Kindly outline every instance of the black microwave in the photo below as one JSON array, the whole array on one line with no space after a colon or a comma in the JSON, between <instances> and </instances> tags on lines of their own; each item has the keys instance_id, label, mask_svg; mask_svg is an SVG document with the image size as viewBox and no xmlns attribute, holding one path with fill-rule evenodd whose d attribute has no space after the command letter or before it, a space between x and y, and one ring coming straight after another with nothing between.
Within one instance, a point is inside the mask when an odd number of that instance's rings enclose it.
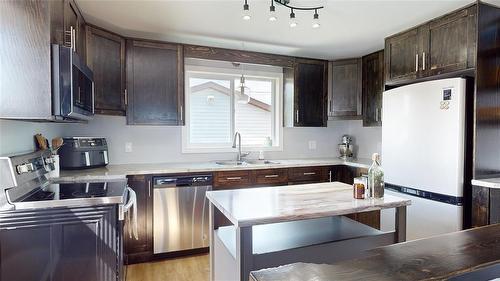
<instances>
[{"instance_id":1,"label":"black microwave","mask_svg":"<svg viewBox=\"0 0 500 281\"><path fill-rule=\"evenodd\" d=\"M66 119L85 120L91 119L94 114L94 88L93 73L86 65L82 59L71 48L55 44L52 44L52 84L53 94L53 115L59 117Z\"/></svg>"}]
</instances>

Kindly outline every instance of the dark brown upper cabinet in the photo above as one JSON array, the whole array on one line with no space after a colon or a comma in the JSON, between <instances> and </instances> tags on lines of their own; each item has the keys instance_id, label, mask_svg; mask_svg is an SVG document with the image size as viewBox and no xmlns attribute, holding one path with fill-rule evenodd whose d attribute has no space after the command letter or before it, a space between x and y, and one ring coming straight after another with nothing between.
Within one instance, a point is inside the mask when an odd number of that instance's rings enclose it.
<instances>
[{"instance_id":1,"label":"dark brown upper cabinet","mask_svg":"<svg viewBox=\"0 0 500 281\"><path fill-rule=\"evenodd\" d=\"M175 126L184 124L183 111L184 90L183 51L182 45L147 41L127 40L126 45L126 86L128 98L127 113L127 123L130 125L168 125Z\"/></svg>"},{"instance_id":2,"label":"dark brown upper cabinet","mask_svg":"<svg viewBox=\"0 0 500 281\"><path fill-rule=\"evenodd\" d=\"M384 51L382 50L377 52L367 55L362 58L362 87L363 109L363 126L367 127L370 126L382 126L382 120L381 116L382 112L382 96L384 89Z\"/></svg>"},{"instance_id":3,"label":"dark brown upper cabinet","mask_svg":"<svg viewBox=\"0 0 500 281\"><path fill-rule=\"evenodd\" d=\"M328 102L329 106L329 116L334 118L349 119L359 119L362 113L361 83L362 75L361 59L346 59L332 62L331 81L331 91Z\"/></svg>"},{"instance_id":4,"label":"dark brown upper cabinet","mask_svg":"<svg viewBox=\"0 0 500 281\"><path fill-rule=\"evenodd\" d=\"M420 67L421 71L421 76L431 76L475 67L476 19L476 12L477 6L474 6L449 14L425 24L420 28L423 44L423 49Z\"/></svg>"},{"instance_id":5,"label":"dark brown upper cabinet","mask_svg":"<svg viewBox=\"0 0 500 281\"><path fill-rule=\"evenodd\" d=\"M296 127L327 127L327 110L326 106L327 94L327 78L328 66L326 61L318 60L301 59L297 58L294 70L294 88L293 125Z\"/></svg>"},{"instance_id":6,"label":"dark brown upper cabinet","mask_svg":"<svg viewBox=\"0 0 500 281\"><path fill-rule=\"evenodd\" d=\"M396 82L417 79L419 55L420 51L419 48L419 37L418 28L416 28L393 36L385 39L385 76L386 82Z\"/></svg>"},{"instance_id":7,"label":"dark brown upper cabinet","mask_svg":"<svg viewBox=\"0 0 500 281\"><path fill-rule=\"evenodd\" d=\"M63 41L65 45L69 47L72 43L75 47L75 52L85 59L86 52L85 47L86 43L85 28L85 21L78 8L74 1L75 0L63 0L63 20L64 30ZM74 30L74 35L71 35L72 30Z\"/></svg>"},{"instance_id":8,"label":"dark brown upper cabinet","mask_svg":"<svg viewBox=\"0 0 500 281\"><path fill-rule=\"evenodd\" d=\"M389 37L385 39L385 82L389 85L408 83L415 79L426 78L433 76L471 69L475 67L476 45L476 25L477 5L472 5L450 13L409 30Z\"/></svg>"},{"instance_id":9,"label":"dark brown upper cabinet","mask_svg":"<svg viewBox=\"0 0 500 281\"><path fill-rule=\"evenodd\" d=\"M86 38L87 64L94 74L95 109L95 113L99 114L114 115L125 115L126 106L125 85L125 40L118 35L93 26L87 26L86 31Z\"/></svg>"}]
</instances>

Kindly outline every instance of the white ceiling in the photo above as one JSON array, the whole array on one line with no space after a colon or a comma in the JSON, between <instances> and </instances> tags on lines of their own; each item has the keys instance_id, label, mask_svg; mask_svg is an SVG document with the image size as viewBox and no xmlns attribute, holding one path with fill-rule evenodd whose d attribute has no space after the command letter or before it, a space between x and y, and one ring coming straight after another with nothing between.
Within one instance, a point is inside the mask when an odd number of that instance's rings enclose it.
<instances>
[{"instance_id":1,"label":"white ceiling","mask_svg":"<svg viewBox=\"0 0 500 281\"><path fill-rule=\"evenodd\" d=\"M167 0L157 1L135 0L77 0L78 5L87 21L94 24L127 36L220 47L326 59L336 59L360 56L383 48L383 42L385 37L403 30L473 2L473 0L423 0L418 1L404 0L393 1L373 0L292 0L292 5L305 6L320 4L326 7L319 12L321 25L319 29L311 29L312 13L296 11L296 15L299 25L293 29L288 26L290 9L277 5L278 22L268 22L270 0L248 0L252 14L251 21L242 21L242 12L243 0ZM500 5L500 0L488 0L496 5Z\"/></svg>"}]
</instances>

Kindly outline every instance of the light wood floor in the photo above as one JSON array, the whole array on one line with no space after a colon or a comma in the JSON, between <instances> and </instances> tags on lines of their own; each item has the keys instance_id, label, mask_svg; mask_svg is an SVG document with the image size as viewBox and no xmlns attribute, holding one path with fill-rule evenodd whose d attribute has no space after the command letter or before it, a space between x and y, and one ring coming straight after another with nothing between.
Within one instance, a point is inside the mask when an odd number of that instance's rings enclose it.
<instances>
[{"instance_id":1,"label":"light wood floor","mask_svg":"<svg viewBox=\"0 0 500 281\"><path fill-rule=\"evenodd\" d=\"M126 281L209 281L209 258L208 253L204 255L200 255L152 262L131 265L126 267Z\"/></svg>"}]
</instances>

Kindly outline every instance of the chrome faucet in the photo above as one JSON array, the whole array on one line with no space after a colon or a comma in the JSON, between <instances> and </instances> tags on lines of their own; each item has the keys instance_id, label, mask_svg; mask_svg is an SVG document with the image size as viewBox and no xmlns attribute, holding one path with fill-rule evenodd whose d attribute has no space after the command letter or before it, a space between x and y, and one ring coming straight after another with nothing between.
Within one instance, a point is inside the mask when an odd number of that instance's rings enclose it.
<instances>
[{"instance_id":1,"label":"chrome faucet","mask_svg":"<svg viewBox=\"0 0 500 281\"><path fill-rule=\"evenodd\" d=\"M250 153L242 153L241 150L241 136L239 132L235 132L235 134L233 140L232 148L234 148L238 147L237 162L241 162L243 157L245 157ZM236 141L238 138L238 144L237 146Z\"/></svg>"}]
</instances>

